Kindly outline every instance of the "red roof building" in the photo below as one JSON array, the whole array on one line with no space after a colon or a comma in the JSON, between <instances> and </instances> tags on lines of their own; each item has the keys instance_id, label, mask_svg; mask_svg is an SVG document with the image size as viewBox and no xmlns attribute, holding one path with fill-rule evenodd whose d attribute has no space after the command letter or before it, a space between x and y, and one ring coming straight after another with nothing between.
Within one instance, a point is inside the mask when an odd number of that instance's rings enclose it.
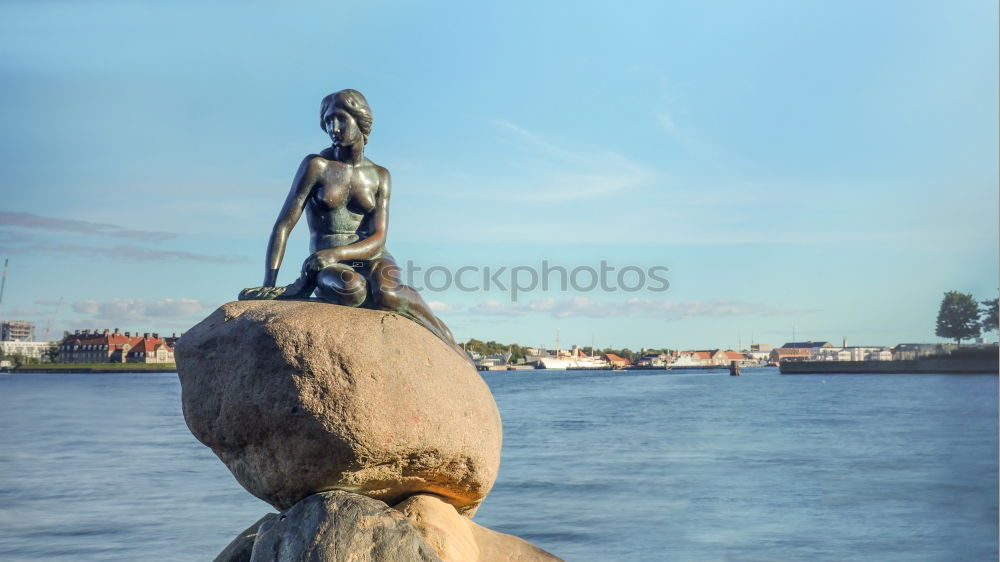
<instances>
[{"instance_id":1,"label":"red roof building","mask_svg":"<svg viewBox=\"0 0 1000 562\"><path fill-rule=\"evenodd\" d=\"M111 362L170 363L174 362L173 349L162 339L155 334L133 335L129 332L121 333L116 328L113 333L108 330L102 332L89 330L79 331L67 336L60 345L60 363L98 363Z\"/></svg>"},{"instance_id":2,"label":"red roof building","mask_svg":"<svg viewBox=\"0 0 1000 562\"><path fill-rule=\"evenodd\" d=\"M629 360L612 353L608 353L603 357L614 366L618 366L622 367L627 366L630 364Z\"/></svg>"},{"instance_id":3,"label":"red roof building","mask_svg":"<svg viewBox=\"0 0 1000 562\"><path fill-rule=\"evenodd\" d=\"M714 349L712 350L698 350L689 352L693 358L707 365L716 365L725 366L729 364L729 360L725 352L719 349Z\"/></svg>"}]
</instances>

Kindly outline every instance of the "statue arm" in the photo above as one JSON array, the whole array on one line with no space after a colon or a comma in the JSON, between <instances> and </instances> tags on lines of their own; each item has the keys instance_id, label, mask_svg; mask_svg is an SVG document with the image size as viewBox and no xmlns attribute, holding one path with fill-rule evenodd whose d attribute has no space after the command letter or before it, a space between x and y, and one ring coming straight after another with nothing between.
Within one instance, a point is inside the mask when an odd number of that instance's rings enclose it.
<instances>
[{"instance_id":1,"label":"statue arm","mask_svg":"<svg viewBox=\"0 0 1000 562\"><path fill-rule=\"evenodd\" d=\"M283 207L274 225L267 247L265 277L263 287L275 287L278 273L283 257L288 237L301 215L312 189L316 182L321 164L319 159L314 155L309 155L301 163Z\"/></svg>"},{"instance_id":2,"label":"statue arm","mask_svg":"<svg viewBox=\"0 0 1000 562\"><path fill-rule=\"evenodd\" d=\"M383 170L382 179L376 197L376 205L372 212L372 234L364 239L351 244L321 251L333 253L335 261L361 260L370 260L384 248L387 236L388 220L388 210L391 188L391 178L388 170Z\"/></svg>"}]
</instances>

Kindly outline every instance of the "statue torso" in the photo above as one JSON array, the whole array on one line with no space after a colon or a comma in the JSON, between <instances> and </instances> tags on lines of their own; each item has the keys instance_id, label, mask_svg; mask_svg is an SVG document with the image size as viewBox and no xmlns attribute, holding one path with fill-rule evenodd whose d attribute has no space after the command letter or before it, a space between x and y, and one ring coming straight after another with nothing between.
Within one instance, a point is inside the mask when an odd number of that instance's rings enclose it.
<instances>
[{"instance_id":1,"label":"statue torso","mask_svg":"<svg viewBox=\"0 0 1000 562\"><path fill-rule=\"evenodd\" d=\"M310 227L312 251L350 244L371 234L370 217L375 208L381 177L381 169L366 159L358 165L351 165L317 156L324 161L324 165L306 205L307 220Z\"/></svg>"}]
</instances>

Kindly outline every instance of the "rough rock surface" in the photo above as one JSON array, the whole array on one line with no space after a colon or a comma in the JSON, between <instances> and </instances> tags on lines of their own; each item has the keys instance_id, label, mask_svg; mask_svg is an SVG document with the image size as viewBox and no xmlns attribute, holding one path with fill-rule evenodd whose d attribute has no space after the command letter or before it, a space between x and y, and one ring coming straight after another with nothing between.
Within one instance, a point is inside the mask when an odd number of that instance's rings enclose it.
<instances>
[{"instance_id":1,"label":"rough rock surface","mask_svg":"<svg viewBox=\"0 0 1000 562\"><path fill-rule=\"evenodd\" d=\"M186 333L177 345L176 356L185 420L194 435L217 454L247 491L283 511L311 493L337 489L365 495L393 504L421 492L436 494L470 517L493 485L498 470L502 431L499 415L491 393L477 372L460 356L424 328L396 314L308 301L241 301L226 304Z\"/></svg>"},{"instance_id":2,"label":"rough rock surface","mask_svg":"<svg viewBox=\"0 0 1000 562\"><path fill-rule=\"evenodd\" d=\"M431 495L416 495L393 507L405 515L424 539L444 562L555 562L561 559L522 539L485 528L458 514L454 507Z\"/></svg>"},{"instance_id":3,"label":"rough rock surface","mask_svg":"<svg viewBox=\"0 0 1000 562\"><path fill-rule=\"evenodd\" d=\"M259 527L264 523L279 516L277 514L269 513L250 526L236 537L212 562L249 562L251 558L253 546L256 539Z\"/></svg>"},{"instance_id":4,"label":"rough rock surface","mask_svg":"<svg viewBox=\"0 0 1000 562\"><path fill-rule=\"evenodd\" d=\"M340 491L332 491L308 496L286 512L262 525L253 548L251 562L306 560L314 562L437 562L441 560L401 513L388 507L385 503L367 497Z\"/></svg>"}]
</instances>

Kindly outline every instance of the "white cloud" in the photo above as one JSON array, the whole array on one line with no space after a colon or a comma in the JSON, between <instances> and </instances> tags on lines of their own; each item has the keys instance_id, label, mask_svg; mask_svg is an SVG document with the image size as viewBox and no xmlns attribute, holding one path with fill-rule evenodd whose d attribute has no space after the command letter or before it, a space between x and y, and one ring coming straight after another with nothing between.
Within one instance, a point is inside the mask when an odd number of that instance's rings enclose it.
<instances>
[{"instance_id":1,"label":"white cloud","mask_svg":"<svg viewBox=\"0 0 1000 562\"><path fill-rule=\"evenodd\" d=\"M205 263L226 264L246 263L250 261L247 257L231 255L213 255L182 251L164 250L127 244L110 246L94 246L61 242L35 241L29 236L18 235L12 236L4 236L0 232L0 250L13 254L33 254L47 253L80 257L96 257L115 261L138 262L189 261Z\"/></svg>"},{"instance_id":2,"label":"white cloud","mask_svg":"<svg viewBox=\"0 0 1000 562\"><path fill-rule=\"evenodd\" d=\"M37 308L20 306L22 307L15 307L3 310L5 319L10 319L18 317L30 317L37 316L41 314Z\"/></svg>"},{"instance_id":3,"label":"white cloud","mask_svg":"<svg viewBox=\"0 0 1000 562\"><path fill-rule=\"evenodd\" d=\"M95 314L101 305L97 301L91 300L73 302L73 311L82 314Z\"/></svg>"},{"instance_id":4,"label":"white cloud","mask_svg":"<svg viewBox=\"0 0 1000 562\"><path fill-rule=\"evenodd\" d=\"M461 305L453 305L440 301L429 301L427 304L432 311L437 312L451 312L459 310L464 307Z\"/></svg>"},{"instance_id":5,"label":"white cloud","mask_svg":"<svg viewBox=\"0 0 1000 562\"><path fill-rule=\"evenodd\" d=\"M96 321L107 321L116 322L185 317L204 310L208 306L198 300L186 298L174 299L167 298L155 301L149 301L130 299L116 299L111 301L101 302L90 300L77 301L73 303L73 311L79 314L89 315Z\"/></svg>"},{"instance_id":6,"label":"white cloud","mask_svg":"<svg viewBox=\"0 0 1000 562\"><path fill-rule=\"evenodd\" d=\"M149 241L161 241L173 239L179 237L177 233L126 228L115 225L72 219L39 216L31 213L0 211L0 225L11 226L40 230L70 232L81 234L89 234L104 235L113 237Z\"/></svg>"}]
</instances>

